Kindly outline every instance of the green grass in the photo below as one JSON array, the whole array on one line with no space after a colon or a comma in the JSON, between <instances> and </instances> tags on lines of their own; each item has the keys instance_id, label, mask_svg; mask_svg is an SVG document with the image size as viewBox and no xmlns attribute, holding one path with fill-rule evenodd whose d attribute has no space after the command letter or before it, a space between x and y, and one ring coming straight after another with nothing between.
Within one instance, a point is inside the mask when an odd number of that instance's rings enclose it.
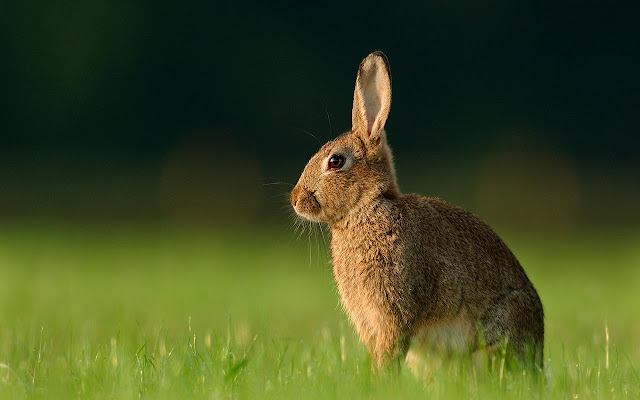
<instances>
[{"instance_id":1,"label":"green grass","mask_svg":"<svg viewBox=\"0 0 640 400\"><path fill-rule=\"evenodd\" d=\"M0 227L0 398L247 398L367 398L634 398L640 398L640 232L605 232L538 235L503 234L538 289L546 311L546 385L537 388L523 375L500 370L498 361L490 370L465 361L437 364L417 378L406 368L399 374L372 374L366 353L340 309L328 262L326 242L294 238L293 232L274 227L223 229L165 226L22 224L12 223Z\"/></svg>"}]
</instances>

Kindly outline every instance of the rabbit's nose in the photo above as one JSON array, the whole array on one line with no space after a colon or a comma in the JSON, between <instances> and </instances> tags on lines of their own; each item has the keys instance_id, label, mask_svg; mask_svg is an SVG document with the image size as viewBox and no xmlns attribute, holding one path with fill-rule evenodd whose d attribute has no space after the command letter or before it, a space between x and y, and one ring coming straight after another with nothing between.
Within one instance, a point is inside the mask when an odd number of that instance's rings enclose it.
<instances>
[{"instance_id":1,"label":"rabbit's nose","mask_svg":"<svg viewBox=\"0 0 640 400\"><path fill-rule=\"evenodd\" d=\"M296 186L291 192L290 197L290 201L293 207L295 208L299 200L300 187Z\"/></svg>"}]
</instances>

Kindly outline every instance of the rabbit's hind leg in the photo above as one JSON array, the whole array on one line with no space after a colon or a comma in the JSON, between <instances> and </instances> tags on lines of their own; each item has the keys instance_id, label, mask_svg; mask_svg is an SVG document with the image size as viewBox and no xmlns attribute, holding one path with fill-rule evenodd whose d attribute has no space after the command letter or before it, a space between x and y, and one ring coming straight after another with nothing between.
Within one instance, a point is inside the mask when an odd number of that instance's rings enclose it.
<instances>
[{"instance_id":1,"label":"rabbit's hind leg","mask_svg":"<svg viewBox=\"0 0 640 400\"><path fill-rule=\"evenodd\" d=\"M480 331L479 336L482 337L487 348L492 348L494 352L499 350L501 356L514 359L520 364L528 365L541 370L543 359L542 355L544 331L542 309L538 298L522 290L514 290L501 298L486 312L480 322Z\"/></svg>"}]
</instances>

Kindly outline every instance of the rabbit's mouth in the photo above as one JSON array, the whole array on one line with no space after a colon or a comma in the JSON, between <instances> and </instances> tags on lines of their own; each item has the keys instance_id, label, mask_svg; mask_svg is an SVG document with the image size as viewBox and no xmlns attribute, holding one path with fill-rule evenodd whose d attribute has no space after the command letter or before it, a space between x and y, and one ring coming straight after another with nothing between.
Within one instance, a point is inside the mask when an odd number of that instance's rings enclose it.
<instances>
[{"instance_id":1,"label":"rabbit's mouth","mask_svg":"<svg viewBox=\"0 0 640 400\"><path fill-rule=\"evenodd\" d=\"M315 195L315 191L311 191L305 188L296 187L291 193L291 203L296 214L306 219L316 222L324 222L320 215L322 211L321 205Z\"/></svg>"}]
</instances>

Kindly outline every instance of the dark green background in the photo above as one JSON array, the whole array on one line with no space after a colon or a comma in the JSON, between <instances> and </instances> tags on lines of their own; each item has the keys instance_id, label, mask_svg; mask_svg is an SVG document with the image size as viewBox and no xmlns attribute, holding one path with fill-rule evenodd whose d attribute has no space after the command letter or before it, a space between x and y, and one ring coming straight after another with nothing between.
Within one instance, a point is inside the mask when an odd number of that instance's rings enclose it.
<instances>
[{"instance_id":1,"label":"dark green background","mask_svg":"<svg viewBox=\"0 0 640 400\"><path fill-rule=\"evenodd\" d=\"M294 183L305 163L319 145L307 131L323 142L349 128L353 85L358 64L368 53L379 48L388 55L393 75L393 102L387 130L396 155L401 187L462 204L495 224L524 228L561 229L584 226L637 226L640 171L638 27L639 8L636 3L471 1L331 3L113 2L101 1L41 2L3 2L0 6L0 217L4 219L63 219L184 220L212 223L254 223L264 220L288 220L287 186L273 183Z\"/></svg>"}]
</instances>

